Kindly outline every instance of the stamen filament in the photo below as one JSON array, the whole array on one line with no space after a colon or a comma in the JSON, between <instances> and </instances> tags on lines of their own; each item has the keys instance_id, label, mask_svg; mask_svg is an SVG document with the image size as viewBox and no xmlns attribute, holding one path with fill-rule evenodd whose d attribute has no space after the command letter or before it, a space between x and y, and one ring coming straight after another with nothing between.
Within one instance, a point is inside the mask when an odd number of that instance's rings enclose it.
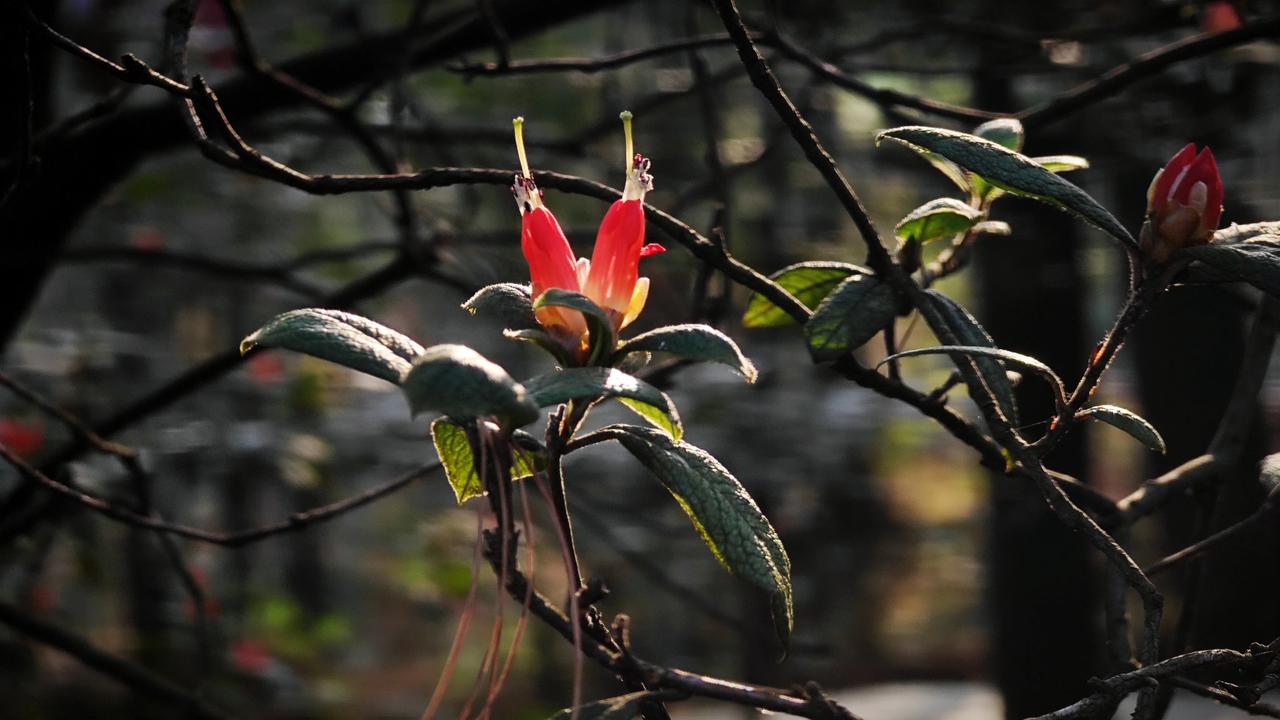
<instances>
[{"instance_id":1,"label":"stamen filament","mask_svg":"<svg viewBox=\"0 0 1280 720\"><path fill-rule=\"evenodd\" d=\"M633 162L634 154L632 130L632 120L633 116L631 112L624 110L618 115L622 121L624 129L626 157L625 158L625 165L628 178L633 171Z\"/></svg>"},{"instance_id":2,"label":"stamen filament","mask_svg":"<svg viewBox=\"0 0 1280 720\"><path fill-rule=\"evenodd\" d=\"M527 178L531 179L532 177L526 155L523 139L523 130L524 118L521 116L513 119L513 123L516 147L523 175Z\"/></svg>"}]
</instances>

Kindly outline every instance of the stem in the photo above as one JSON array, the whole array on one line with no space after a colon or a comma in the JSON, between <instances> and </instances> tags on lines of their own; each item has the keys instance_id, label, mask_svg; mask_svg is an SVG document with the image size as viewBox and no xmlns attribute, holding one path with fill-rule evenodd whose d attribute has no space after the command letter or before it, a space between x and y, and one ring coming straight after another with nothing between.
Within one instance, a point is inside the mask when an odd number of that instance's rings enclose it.
<instances>
[{"instance_id":1,"label":"stem","mask_svg":"<svg viewBox=\"0 0 1280 720\"><path fill-rule=\"evenodd\" d=\"M1044 435L1031 446L1042 457L1048 454L1068 431L1075 425L1075 415L1089 400L1132 329L1150 308L1153 300L1168 287L1174 276L1185 267L1186 262L1174 262L1167 266L1159 275L1144 282L1130 294L1113 325L1090 357L1086 370Z\"/></svg>"},{"instance_id":2,"label":"stem","mask_svg":"<svg viewBox=\"0 0 1280 720\"><path fill-rule=\"evenodd\" d=\"M589 406L571 401L559 412L554 414L548 428L548 468L549 490L556 521L565 539L568 548L570 571L570 593L575 594L584 587L570 516L565 487L562 458L576 431L585 418Z\"/></svg>"}]
</instances>

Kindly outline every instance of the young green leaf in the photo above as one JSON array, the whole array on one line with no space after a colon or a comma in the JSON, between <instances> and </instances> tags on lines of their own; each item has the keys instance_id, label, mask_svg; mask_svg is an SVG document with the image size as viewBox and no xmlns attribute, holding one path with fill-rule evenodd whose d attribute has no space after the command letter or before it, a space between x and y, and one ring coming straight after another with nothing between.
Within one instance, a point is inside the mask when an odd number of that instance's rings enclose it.
<instances>
[{"instance_id":1,"label":"young green leaf","mask_svg":"<svg viewBox=\"0 0 1280 720\"><path fill-rule=\"evenodd\" d=\"M964 356L983 356L1003 361L1027 369L1039 375L1052 385L1059 408L1066 406L1066 390L1061 380L1051 368L1036 358L1023 354L1001 349L981 346L937 346L900 352L881 361L877 368L896 358L935 354L956 354Z\"/></svg>"},{"instance_id":2,"label":"young green leaf","mask_svg":"<svg viewBox=\"0 0 1280 720\"><path fill-rule=\"evenodd\" d=\"M823 300L804 327L804 332L811 357L817 362L835 359L861 346L895 319L897 308L897 299L891 288L871 275L855 274L846 278Z\"/></svg>"},{"instance_id":3,"label":"young green leaf","mask_svg":"<svg viewBox=\"0 0 1280 720\"><path fill-rule=\"evenodd\" d=\"M464 427L447 418L441 417L432 422L431 429L433 442L445 471L447 479L454 492L459 505L473 497L484 496L485 491L476 466L474 451ZM518 480L531 476L545 467L545 459L535 450L522 444L517 439L512 448L512 480Z\"/></svg>"},{"instance_id":4,"label":"young green leaf","mask_svg":"<svg viewBox=\"0 0 1280 720\"><path fill-rule=\"evenodd\" d=\"M974 191L973 182L973 176L950 160L938 154L920 148L917 153L966 194L970 194Z\"/></svg>"},{"instance_id":5,"label":"young green leaf","mask_svg":"<svg viewBox=\"0 0 1280 720\"><path fill-rule=\"evenodd\" d=\"M661 693L653 691L639 691L586 704L578 707L576 716L577 720L632 720L640 716L642 706L646 701L655 700L662 697ZM547 720L571 720L574 716L574 708L566 708L554 714Z\"/></svg>"},{"instance_id":6,"label":"young green leaf","mask_svg":"<svg viewBox=\"0 0 1280 720\"><path fill-rule=\"evenodd\" d=\"M811 310L816 308L829 293L846 278L853 274L874 275L872 270L852 264L838 262L810 261L788 266L772 274L770 278ZM759 328L789 325L795 322L793 318L762 295L752 294L742 320L743 326L749 328Z\"/></svg>"},{"instance_id":7,"label":"young green leaf","mask_svg":"<svg viewBox=\"0 0 1280 720\"><path fill-rule=\"evenodd\" d=\"M1245 281L1274 297L1280 297L1280 235L1260 234L1243 241L1224 244L1214 243L1186 248L1178 253L1193 258L1231 277Z\"/></svg>"},{"instance_id":8,"label":"young green leaf","mask_svg":"<svg viewBox=\"0 0 1280 720\"><path fill-rule=\"evenodd\" d=\"M523 383L530 397L541 407L547 407L577 399L592 400L600 398L616 398L678 440L682 435L683 430L676 406L666 394L646 382L613 368L603 367L579 367L553 371L528 380Z\"/></svg>"},{"instance_id":9,"label":"young green leaf","mask_svg":"<svg viewBox=\"0 0 1280 720\"><path fill-rule=\"evenodd\" d=\"M1140 416L1124 408L1112 405L1100 405L1084 409L1076 414L1076 420L1093 419L1109 424L1123 431L1141 442L1150 449L1161 454L1166 453L1166 446L1164 440L1158 432L1150 423Z\"/></svg>"},{"instance_id":10,"label":"young green leaf","mask_svg":"<svg viewBox=\"0 0 1280 720\"><path fill-rule=\"evenodd\" d=\"M921 149L940 154L1002 189L1036 199L1078 216L1106 232L1131 249L1137 249L1137 241L1111 214L1084 191L1027 157L998 144L973 135L939 128L916 126L906 126L883 131L877 137L877 141L888 139L905 144L913 149Z\"/></svg>"},{"instance_id":11,"label":"young green leaf","mask_svg":"<svg viewBox=\"0 0 1280 720\"><path fill-rule=\"evenodd\" d=\"M1054 173L1072 172L1077 170L1088 169L1090 165L1087 159L1079 156L1069 155L1056 155L1052 156L1046 156L1032 157L1031 160Z\"/></svg>"},{"instance_id":12,"label":"young green leaf","mask_svg":"<svg viewBox=\"0 0 1280 720\"><path fill-rule=\"evenodd\" d=\"M960 305L936 290L927 290L926 293L934 306L942 316L958 341L964 345L996 348L995 342L975 318ZM1018 412L1013 385L1002 362L988 357L974 356L972 360L984 383L995 399L1005 419L1015 426L1019 424Z\"/></svg>"},{"instance_id":13,"label":"young green leaf","mask_svg":"<svg viewBox=\"0 0 1280 720\"><path fill-rule=\"evenodd\" d=\"M242 354L255 346L283 348L320 358L398 384L415 358L423 352L423 348L413 340L393 330L362 316L330 309L306 308L287 312L277 316L241 342L240 349Z\"/></svg>"},{"instance_id":14,"label":"young green leaf","mask_svg":"<svg viewBox=\"0 0 1280 720\"><path fill-rule=\"evenodd\" d=\"M529 286L515 283L498 283L483 287L461 305L469 313L473 315L481 314L496 317L507 327L516 330L539 328L533 309Z\"/></svg>"},{"instance_id":15,"label":"young green leaf","mask_svg":"<svg viewBox=\"0 0 1280 720\"><path fill-rule=\"evenodd\" d=\"M685 359L721 363L734 369L749 382L754 382L757 376L756 369L749 359L745 357L735 342L719 330L703 324L684 324L662 327L639 335L623 344L614 355L613 360L615 364L632 352L661 352L670 353Z\"/></svg>"},{"instance_id":16,"label":"young green leaf","mask_svg":"<svg viewBox=\"0 0 1280 720\"><path fill-rule=\"evenodd\" d=\"M918 207L902 219L895 228L895 235L905 239L915 239L922 243L938 238L951 236L969 230L982 218L983 214L980 210L957 199L945 197L932 200Z\"/></svg>"},{"instance_id":17,"label":"young green leaf","mask_svg":"<svg viewBox=\"0 0 1280 720\"><path fill-rule=\"evenodd\" d=\"M776 634L786 648L794 622L789 558L776 532L747 492L733 475L708 453L687 443L674 441L662 433L638 426L616 425L603 430L614 437L652 473L674 496L714 555L727 570L764 590L770 596Z\"/></svg>"},{"instance_id":18,"label":"young green leaf","mask_svg":"<svg viewBox=\"0 0 1280 720\"><path fill-rule=\"evenodd\" d=\"M471 498L484 495L484 489L477 471L472 447L464 428L449 419L441 417L432 422L431 431L434 446L445 471L446 477L456 496L459 505Z\"/></svg>"},{"instance_id":19,"label":"young green leaf","mask_svg":"<svg viewBox=\"0 0 1280 720\"><path fill-rule=\"evenodd\" d=\"M1259 479L1264 488L1270 493L1275 493L1280 486L1280 453L1274 453L1264 457L1260 464L1260 474Z\"/></svg>"},{"instance_id":20,"label":"young green leaf","mask_svg":"<svg viewBox=\"0 0 1280 720\"><path fill-rule=\"evenodd\" d=\"M1015 118L997 118L981 124L974 129L972 134L998 144L1014 152L1021 152L1025 137L1025 131L1020 121Z\"/></svg>"},{"instance_id":21,"label":"young green leaf","mask_svg":"<svg viewBox=\"0 0 1280 720\"><path fill-rule=\"evenodd\" d=\"M551 306L562 307L581 312L588 326L590 348L588 364L595 364L613 351L616 340L612 321L606 312L584 295L576 292L555 288L547 290L533 302L534 309Z\"/></svg>"},{"instance_id":22,"label":"young green leaf","mask_svg":"<svg viewBox=\"0 0 1280 720\"><path fill-rule=\"evenodd\" d=\"M528 395L525 388L511 378L502 368L466 346L445 344L431 347L422 353L402 381L401 386L414 416L426 410L439 411L455 419L496 416L509 422L512 427L524 426L538 418L539 407Z\"/></svg>"},{"instance_id":23,"label":"young green leaf","mask_svg":"<svg viewBox=\"0 0 1280 720\"><path fill-rule=\"evenodd\" d=\"M1001 221L992 221L988 220L977 223L973 226L972 231L976 233L1007 236L1011 234L1011 228L1007 222Z\"/></svg>"}]
</instances>

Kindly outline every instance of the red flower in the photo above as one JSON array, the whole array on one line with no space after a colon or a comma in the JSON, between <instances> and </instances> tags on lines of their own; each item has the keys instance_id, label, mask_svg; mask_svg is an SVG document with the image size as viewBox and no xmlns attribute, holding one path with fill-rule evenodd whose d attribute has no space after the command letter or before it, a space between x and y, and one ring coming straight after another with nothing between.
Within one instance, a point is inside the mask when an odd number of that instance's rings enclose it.
<instances>
[{"instance_id":1,"label":"red flower","mask_svg":"<svg viewBox=\"0 0 1280 720\"><path fill-rule=\"evenodd\" d=\"M627 176L622 199L614 202L600 225L583 292L612 316L616 328L625 327L639 315L647 298L649 280L638 276L639 259L666 251L660 244L644 245L645 222L643 204L645 193L652 189L652 178L648 173L650 162L642 155L633 153L630 112L621 115L624 125L628 163Z\"/></svg>"},{"instance_id":2,"label":"red flower","mask_svg":"<svg viewBox=\"0 0 1280 720\"><path fill-rule=\"evenodd\" d=\"M44 444L44 433L40 425L23 423L10 418L0 419L0 444L6 447L15 455L24 460L29 460L34 457Z\"/></svg>"},{"instance_id":3,"label":"red flower","mask_svg":"<svg viewBox=\"0 0 1280 720\"><path fill-rule=\"evenodd\" d=\"M550 288L560 288L583 293L608 313L617 330L629 324L640 314L648 295L649 280L638 276L639 259L666 251L661 245L644 243L645 226L643 200L645 193L652 188L652 177L648 175L649 161L641 155L633 153L630 112L624 112L622 116L626 138L628 170L623 197L611 206L598 231L592 260L574 259L573 251L554 217L546 207L529 171L522 140L522 117L514 121L517 145L522 171L512 187L522 214L522 249L530 270L532 294L535 298ZM580 313L561 308L542 308L537 311L538 321L568 346L581 350L587 339L586 325Z\"/></svg>"},{"instance_id":4,"label":"red flower","mask_svg":"<svg viewBox=\"0 0 1280 720\"><path fill-rule=\"evenodd\" d=\"M1210 149L1206 147L1197 154L1195 144L1188 144L1173 157L1155 176L1148 191L1147 221L1143 228L1140 240L1143 251L1157 263L1166 262L1174 251L1182 248L1209 243L1217 227L1222 213L1223 186L1214 157Z\"/></svg>"},{"instance_id":5,"label":"red flower","mask_svg":"<svg viewBox=\"0 0 1280 720\"><path fill-rule=\"evenodd\" d=\"M558 288L579 292L578 264L568 241L554 216L546 206L529 170L522 139L523 118L517 118L513 121L522 174L516 176L512 189L522 216L521 247L530 270L532 295L535 299L549 289ZM579 312L557 307L547 307L536 310L536 316L540 324L565 344L576 348L587 334L586 322Z\"/></svg>"}]
</instances>

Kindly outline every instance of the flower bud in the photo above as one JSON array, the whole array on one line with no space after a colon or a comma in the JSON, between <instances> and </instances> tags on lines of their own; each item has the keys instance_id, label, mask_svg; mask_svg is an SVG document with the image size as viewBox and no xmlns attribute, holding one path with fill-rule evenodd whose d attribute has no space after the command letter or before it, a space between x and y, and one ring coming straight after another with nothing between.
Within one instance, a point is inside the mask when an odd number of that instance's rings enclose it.
<instances>
[{"instance_id":1,"label":"flower bud","mask_svg":"<svg viewBox=\"0 0 1280 720\"><path fill-rule=\"evenodd\" d=\"M1188 144L1174 156L1154 177L1147 193L1147 216L1140 237L1141 250L1154 262L1160 264L1167 262L1176 250L1210 242L1221 218L1223 189L1221 180L1212 151L1206 147L1197 154L1195 144Z\"/></svg>"}]
</instances>

